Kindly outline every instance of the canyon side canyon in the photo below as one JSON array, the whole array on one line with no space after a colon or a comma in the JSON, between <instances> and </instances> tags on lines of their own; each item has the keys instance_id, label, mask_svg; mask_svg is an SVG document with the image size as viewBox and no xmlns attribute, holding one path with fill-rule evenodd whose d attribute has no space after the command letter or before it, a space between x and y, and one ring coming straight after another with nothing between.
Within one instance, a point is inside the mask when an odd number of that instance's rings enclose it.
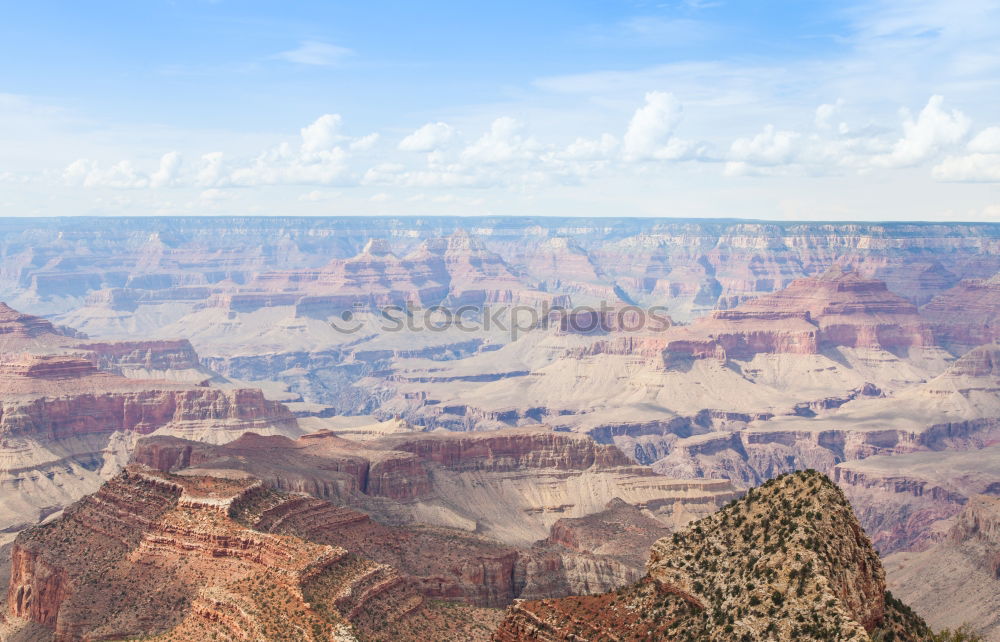
<instances>
[{"instance_id":1,"label":"canyon side canyon","mask_svg":"<svg viewBox=\"0 0 1000 642\"><path fill-rule=\"evenodd\" d=\"M988 641L1000 637L1000 224L777 223L733 220L537 218L195 218L0 220L0 605L0 640L500 640L932 640L933 631L965 627Z\"/></svg>"}]
</instances>

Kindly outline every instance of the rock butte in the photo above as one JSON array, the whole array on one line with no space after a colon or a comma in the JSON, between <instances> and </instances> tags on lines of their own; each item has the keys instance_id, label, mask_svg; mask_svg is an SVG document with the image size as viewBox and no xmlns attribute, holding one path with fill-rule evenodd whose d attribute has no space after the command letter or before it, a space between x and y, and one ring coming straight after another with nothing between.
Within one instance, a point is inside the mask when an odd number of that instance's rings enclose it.
<instances>
[{"instance_id":1,"label":"rock butte","mask_svg":"<svg viewBox=\"0 0 1000 642\"><path fill-rule=\"evenodd\" d=\"M707 516L733 493L795 469L816 468L837 480L886 563L894 592L924 576L939 590L906 594L935 626L954 626L964 617L993 637L1000 629L990 615L990 539L979 534L989 512L982 498L1000 493L996 456L1000 413L996 322L1000 227L986 224L787 224L682 219L330 218L119 219L96 236L92 219L6 220L0 228L0 288L9 304L0 310L0 555L19 531L57 512L118 474L132 453L165 476L230 478L234 485L261 479L255 511L239 528L350 550L375 586L396 586L374 610L412 615L375 625L351 605L308 621L404 640L452 627L458 639L487 637L507 601L603 592L641 580L644 552L661 534ZM468 306L476 327L386 331L377 315L355 305ZM224 587L212 579L182 631L195 631L202 621L235 621ZM540 324L512 333L477 316L500 303L535 310ZM691 607L662 601L660 578L622 592L653 609ZM170 514L198 511L227 500L182 491ZM665 306L673 327L633 329L643 306ZM869 635L873 618L848 603L839 626L853 620ZM604 303L605 310L545 314L546 307ZM30 629L48 616L27 608L13 618ZM24 559L18 577L50 577ZM605 609L610 604L595 597L572 608ZM105 624L124 632L136 611ZM337 329L349 309L360 330ZM968 609L963 594L974 595L983 608ZM457 625L462 620L491 623L473 630ZM880 597L866 589L862 593L874 609ZM951 567L971 578L957 585ZM18 584L41 592L38 579ZM442 597L465 606L440 608Z\"/></svg>"},{"instance_id":2,"label":"rock butte","mask_svg":"<svg viewBox=\"0 0 1000 642\"><path fill-rule=\"evenodd\" d=\"M647 575L638 583L610 594L516 602L493 638L499 642L526 640L627 640L660 639L668 640L813 639L872 640L891 632L898 640L926 640L929 632L922 620L886 593L885 575L877 556L840 491L827 478L813 471L776 478L715 514L653 544L647 567Z\"/></svg>"}]
</instances>

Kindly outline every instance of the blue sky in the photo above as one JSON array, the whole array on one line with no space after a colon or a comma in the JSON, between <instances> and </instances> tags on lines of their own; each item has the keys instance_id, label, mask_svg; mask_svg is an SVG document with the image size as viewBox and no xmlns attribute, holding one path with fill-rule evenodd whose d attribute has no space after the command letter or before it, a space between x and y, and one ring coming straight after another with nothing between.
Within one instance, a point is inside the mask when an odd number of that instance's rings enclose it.
<instances>
[{"instance_id":1,"label":"blue sky","mask_svg":"<svg viewBox=\"0 0 1000 642\"><path fill-rule=\"evenodd\" d=\"M9 3L0 28L0 215L138 214L493 214L710 216L797 219L931 219L1000 220L1000 9L994 1L758 2L699 1L653 2L267 2L146 1Z\"/></svg>"}]
</instances>

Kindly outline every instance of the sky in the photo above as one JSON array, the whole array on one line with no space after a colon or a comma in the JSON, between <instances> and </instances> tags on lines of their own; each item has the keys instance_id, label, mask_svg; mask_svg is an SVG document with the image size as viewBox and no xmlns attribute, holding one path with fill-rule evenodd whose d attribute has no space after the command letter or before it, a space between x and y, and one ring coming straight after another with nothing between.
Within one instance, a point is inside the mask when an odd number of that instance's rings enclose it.
<instances>
[{"instance_id":1,"label":"sky","mask_svg":"<svg viewBox=\"0 0 1000 642\"><path fill-rule=\"evenodd\" d=\"M0 216L137 215L493 215L731 217L789 220L1000 220L1000 0L871 0L864 2L685 0L669 2L572 0L485 2L268 2L249 0L144 0L76 2L5 2L0 26Z\"/></svg>"}]
</instances>

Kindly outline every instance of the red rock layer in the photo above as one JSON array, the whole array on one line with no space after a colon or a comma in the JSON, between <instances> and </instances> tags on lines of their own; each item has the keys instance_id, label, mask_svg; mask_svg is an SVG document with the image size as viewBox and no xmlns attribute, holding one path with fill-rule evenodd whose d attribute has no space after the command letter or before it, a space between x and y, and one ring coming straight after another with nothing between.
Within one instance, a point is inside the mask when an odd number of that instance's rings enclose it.
<instances>
[{"instance_id":1,"label":"red rock layer","mask_svg":"<svg viewBox=\"0 0 1000 642\"><path fill-rule=\"evenodd\" d=\"M759 353L814 354L830 347L879 348L888 350L933 345L933 337L919 316L914 305L888 291L884 282L860 277L855 273L832 271L821 277L794 280L786 289L743 303L731 310L717 310L687 326L674 327L661 332L640 334L638 339L628 335L613 337L585 349L593 353L631 354L639 340L642 354L660 352L668 367L683 359L726 358L748 359Z\"/></svg>"},{"instance_id":2,"label":"red rock layer","mask_svg":"<svg viewBox=\"0 0 1000 642\"><path fill-rule=\"evenodd\" d=\"M727 640L756 639L819 640L826 639L863 640L891 633L892 640L926 640L929 631L920 619L897 608L895 602L886 598L884 570L846 501L830 481L811 471L775 479L716 513L653 545L644 580L611 594L515 602L493 639L500 642L606 639L623 640Z\"/></svg>"},{"instance_id":3,"label":"red rock layer","mask_svg":"<svg viewBox=\"0 0 1000 642\"><path fill-rule=\"evenodd\" d=\"M369 634L421 607L423 601L393 569L350 554L342 548L308 542L296 537L261 533L232 519L253 510L262 499L258 481L169 476L132 467L71 508L56 522L24 532L15 543L7 606L9 616L29 620L52 630L56 640L113 639L169 632L173 639L194 640L210 638L327 640L350 623Z\"/></svg>"}]
</instances>

